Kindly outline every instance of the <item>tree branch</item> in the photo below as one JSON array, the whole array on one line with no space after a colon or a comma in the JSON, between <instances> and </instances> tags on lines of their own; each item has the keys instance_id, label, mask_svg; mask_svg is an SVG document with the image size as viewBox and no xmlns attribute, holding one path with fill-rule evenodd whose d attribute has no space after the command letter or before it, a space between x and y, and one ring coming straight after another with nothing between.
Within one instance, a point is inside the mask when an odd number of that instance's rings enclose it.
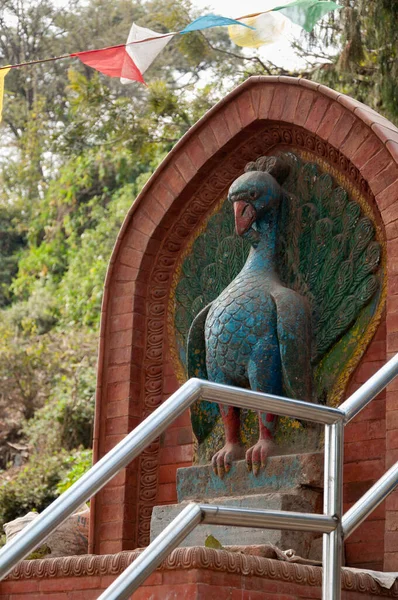
<instances>
[{"instance_id":1,"label":"tree branch","mask_svg":"<svg viewBox=\"0 0 398 600\"><path fill-rule=\"evenodd\" d=\"M212 44L204 34L200 32L202 36L205 40L207 44L213 51L228 55L238 59L242 61L248 61L257 62L263 69L267 74L272 75L274 74L262 61L259 57L255 56L256 57L249 57L238 54L233 52L218 48Z\"/></svg>"}]
</instances>

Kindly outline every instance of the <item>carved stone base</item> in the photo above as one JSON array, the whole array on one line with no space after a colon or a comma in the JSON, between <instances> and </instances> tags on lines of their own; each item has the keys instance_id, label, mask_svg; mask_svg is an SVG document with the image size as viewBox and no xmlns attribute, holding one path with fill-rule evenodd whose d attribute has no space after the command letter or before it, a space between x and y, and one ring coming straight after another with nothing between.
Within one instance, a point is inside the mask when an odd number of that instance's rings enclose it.
<instances>
[{"instance_id":1,"label":"carved stone base","mask_svg":"<svg viewBox=\"0 0 398 600\"><path fill-rule=\"evenodd\" d=\"M151 541L177 516L189 501L194 501L224 506L258 509L267 509L304 512L322 512L322 495L323 455L319 453L270 457L266 468L256 477L248 472L244 461L237 462L223 480L215 476L210 465L196 466L177 470L177 484L179 504L155 507L152 514L151 525ZM180 546L204 546L207 536L212 535L224 546L240 544L247 545L272 543L283 550L294 549L298 555L306 558L310 555L314 540L319 536L309 533L207 525L198 526Z\"/></svg>"},{"instance_id":2,"label":"carved stone base","mask_svg":"<svg viewBox=\"0 0 398 600\"><path fill-rule=\"evenodd\" d=\"M179 502L188 501L209 501L215 498L269 493L294 490L304 492L309 490L318 492L323 489L323 453L307 453L305 454L293 454L281 456L273 456L268 459L266 467L256 477L247 471L245 460L235 462L230 472L221 479L215 475L210 464L177 469L177 496Z\"/></svg>"}]
</instances>

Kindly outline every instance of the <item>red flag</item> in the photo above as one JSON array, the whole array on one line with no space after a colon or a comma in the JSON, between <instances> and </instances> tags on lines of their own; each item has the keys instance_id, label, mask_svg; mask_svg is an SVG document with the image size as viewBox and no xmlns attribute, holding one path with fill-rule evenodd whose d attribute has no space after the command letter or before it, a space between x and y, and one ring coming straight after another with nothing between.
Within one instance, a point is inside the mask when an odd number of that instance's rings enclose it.
<instances>
[{"instance_id":1,"label":"red flag","mask_svg":"<svg viewBox=\"0 0 398 600\"><path fill-rule=\"evenodd\" d=\"M140 82L145 83L142 74L126 50L126 45L119 46L76 53L69 55L72 57L77 57L85 64L95 69L108 76L127 79Z\"/></svg>"}]
</instances>

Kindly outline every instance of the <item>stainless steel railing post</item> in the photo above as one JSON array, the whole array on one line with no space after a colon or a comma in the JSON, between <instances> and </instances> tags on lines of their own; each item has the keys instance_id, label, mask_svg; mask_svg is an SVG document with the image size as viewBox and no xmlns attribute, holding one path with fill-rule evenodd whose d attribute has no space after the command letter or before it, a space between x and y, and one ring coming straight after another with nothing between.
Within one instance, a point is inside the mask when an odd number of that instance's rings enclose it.
<instances>
[{"instance_id":1,"label":"stainless steel railing post","mask_svg":"<svg viewBox=\"0 0 398 600\"><path fill-rule=\"evenodd\" d=\"M326 424L342 422L344 415L339 409L238 388L192 378L186 383L111 450L73 485L42 512L40 516L21 532L8 544L0 550L0 579L4 577L16 564L26 556L84 502L94 495L115 475L135 458L169 426L181 413L192 405L199 397L224 404L246 408L257 411L262 410L272 412L276 414L306 419L315 422Z\"/></svg>"},{"instance_id":2,"label":"stainless steel railing post","mask_svg":"<svg viewBox=\"0 0 398 600\"><path fill-rule=\"evenodd\" d=\"M240 525L243 516L247 526L262 527L292 528L325 532L323 542L323 600L341 600L341 571L343 534L349 535L366 517L398 484L398 463L388 471L342 519L343 424L348 422L361 410L398 374L398 353L393 358L337 409L195 379L189 380L160 407L96 464L77 482L42 513L38 519L25 529L0 551L0 579L4 576L84 501L90 498L166 429L170 423L200 397L214 402L298 418L325 424L325 436L324 515L319 516L294 513L290 516L277 511L265 511L266 515L251 510L191 505L157 538L134 563L134 582L143 581L170 551L178 545L194 527L202 521ZM109 596L105 591L101 598L125 598L111 585Z\"/></svg>"},{"instance_id":3,"label":"stainless steel railing post","mask_svg":"<svg viewBox=\"0 0 398 600\"><path fill-rule=\"evenodd\" d=\"M330 555L328 563L328 600L341 600L342 554L342 528L341 524L342 516L342 502L343 454L344 426L341 422L330 426L331 432L330 440L329 467L329 504L330 516L336 519L337 525L336 529L329 534L329 553Z\"/></svg>"},{"instance_id":4,"label":"stainless steel railing post","mask_svg":"<svg viewBox=\"0 0 398 600\"><path fill-rule=\"evenodd\" d=\"M324 449L324 492L323 511L325 515L331 515L330 504L330 488L329 484L331 441L331 425L326 425L324 429L325 434ZM329 600L329 575L330 571L329 567L330 555L330 550L329 546L330 538L330 534L324 532L323 537L323 544L322 561L323 565L322 576L322 600Z\"/></svg>"}]
</instances>

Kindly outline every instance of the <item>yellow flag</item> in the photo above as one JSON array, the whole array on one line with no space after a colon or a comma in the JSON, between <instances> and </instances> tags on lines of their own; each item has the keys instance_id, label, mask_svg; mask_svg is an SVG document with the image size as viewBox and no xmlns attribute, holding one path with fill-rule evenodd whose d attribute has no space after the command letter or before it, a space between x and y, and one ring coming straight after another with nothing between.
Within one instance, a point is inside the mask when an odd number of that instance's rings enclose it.
<instances>
[{"instance_id":1,"label":"yellow flag","mask_svg":"<svg viewBox=\"0 0 398 600\"><path fill-rule=\"evenodd\" d=\"M283 16L274 12L267 12L259 15L240 19L241 22L254 28L254 29L245 28L237 25L232 25L228 27L229 36L233 42L239 46L257 48L263 45L275 43L281 36L285 28L286 22L286 18Z\"/></svg>"},{"instance_id":2,"label":"yellow flag","mask_svg":"<svg viewBox=\"0 0 398 600\"><path fill-rule=\"evenodd\" d=\"M0 70L0 123L2 119L3 102L4 90L4 81L5 77L9 71L10 71L11 67L5 67L1 69Z\"/></svg>"}]
</instances>

